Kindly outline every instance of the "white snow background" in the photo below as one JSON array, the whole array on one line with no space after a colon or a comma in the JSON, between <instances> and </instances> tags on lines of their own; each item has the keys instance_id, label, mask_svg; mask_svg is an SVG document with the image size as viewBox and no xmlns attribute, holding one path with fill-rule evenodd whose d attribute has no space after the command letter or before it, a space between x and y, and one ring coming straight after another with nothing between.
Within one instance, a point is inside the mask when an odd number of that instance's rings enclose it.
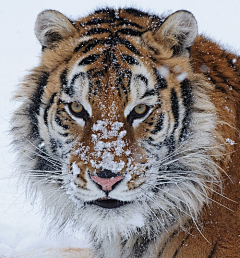
<instances>
[{"instance_id":1,"label":"white snow background","mask_svg":"<svg viewBox=\"0 0 240 258\"><path fill-rule=\"evenodd\" d=\"M128 6L137 7L143 10L152 12L156 14L183 9L191 11L195 16L198 22L200 33L204 33L214 39L219 41L229 49L234 51L239 54L240 52L240 33L239 29L240 21L240 0L200 0L140 0L136 1L122 0L86 0L15 0L1 0L0 17L0 74L0 107L0 181L0 258L9 258L13 255L28 250L38 250L39 248L60 247L87 247L87 241L81 232L75 234L67 233L48 237L46 226L41 223L41 213L37 207L33 207L25 198L24 189L20 187L17 189L17 180L11 174L14 169L14 155L10 150L10 144L11 138L8 132L10 125L10 120L11 114L16 106L11 100L13 90L14 90L22 77L26 74L27 70L37 65L39 60L38 57L41 52L41 48L34 34L34 24L38 13L45 9L55 9L73 19L84 16L99 7L124 7Z\"/></svg>"}]
</instances>

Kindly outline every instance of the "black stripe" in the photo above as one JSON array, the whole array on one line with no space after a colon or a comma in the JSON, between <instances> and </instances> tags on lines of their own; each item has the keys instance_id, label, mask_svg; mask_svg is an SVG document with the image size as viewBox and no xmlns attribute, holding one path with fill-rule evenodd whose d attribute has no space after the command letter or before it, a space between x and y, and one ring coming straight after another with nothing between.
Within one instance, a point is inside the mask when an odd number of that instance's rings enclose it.
<instances>
[{"instance_id":1,"label":"black stripe","mask_svg":"<svg viewBox=\"0 0 240 258\"><path fill-rule=\"evenodd\" d=\"M83 53L86 53L93 49L96 45L103 43L103 40L101 39L99 40L95 40L89 43L84 50Z\"/></svg>"},{"instance_id":2,"label":"black stripe","mask_svg":"<svg viewBox=\"0 0 240 258\"><path fill-rule=\"evenodd\" d=\"M65 93L65 89L68 83L66 76L67 78L67 72L68 72L66 68L61 74L60 76L61 86L62 84L62 89Z\"/></svg>"},{"instance_id":3,"label":"black stripe","mask_svg":"<svg viewBox=\"0 0 240 258\"><path fill-rule=\"evenodd\" d=\"M154 72L156 77L157 83L155 87L157 89L163 89L167 88L167 83L166 81L159 72L156 68L154 68Z\"/></svg>"},{"instance_id":4,"label":"black stripe","mask_svg":"<svg viewBox=\"0 0 240 258\"><path fill-rule=\"evenodd\" d=\"M111 30L107 29L99 28L94 28L90 30L85 33L86 36L90 36L96 34L111 33Z\"/></svg>"},{"instance_id":5,"label":"black stripe","mask_svg":"<svg viewBox=\"0 0 240 258\"><path fill-rule=\"evenodd\" d=\"M107 16L113 19L116 17L115 12L115 10L111 8L104 8L102 9L97 10L96 9L95 14L107 14Z\"/></svg>"},{"instance_id":6,"label":"black stripe","mask_svg":"<svg viewBox=\"0 0 240 258\"><path fill-rule=\"evenodd\" d=\"M78 52L79 51L88 43L90 42L88 41L84 41L82 42L74 49L74 53Z\"/></svg>"},{"instance_id":7,"label":"black stripe","mask_svg":"<svg viewBox=\"0 0 240 258\"><path fill-rule=\"evenodd\" d=\"M118 37L114 40L116 40L116 43L122 44L131 51L135 54L141 56L141 54L128 40Z\"/></svg>"},{"instance_id":8,"label":"black stripe","mask_svg":"<svg viewBox=\"0 0 240 258\"><path fill-rule=\"evenodd\" d=\"M130 65L139 65L139 62L133 57L129 55L122 54L121 58L123 58L121 59Z\"/></svg>"},{"instance_id":9,"label":"black stripe","mask_svg":"<svg viewBox=\"0 0 240 258\"><path fill-rule=\"evenodd\" d=\"M70 86L65 89L65 93L69 95L71 97L75 94L74 85L76 80L80 77L84 77L86 75L82 72L75 74L71 81L71 82Z\"/></svg>"},{"instance_id":10,"label":"black stripe","mask_svg":"<svg viewBox=\"0 0 240 258\"><path fill-rule=\"evenodd\" d=\"M40 107L42 96L44 92L45 87L47 84L49 76L49 73L45 72L43 72L41 76L39 78L37 82L38 87L37 88L34 95L31 97L32 103L33 101L32 107L34 111L37 115L39 115Z\"/></svg>"},{"instance_id":11,"label":"black stripe","mask_svg":"<svg viewBox=\"0 0 240 258\"><path fill-rule=\"evenodd\" d=\"M90 73L90 69L88 72L89 75L92 71L92 78L103 77L104 77L104 72L102 71L98 71L94 73L93 72L97 69L92 69Z\"/></svg>"},{"instance_id":12,"label":"black stripe","mask_svg":"<svg viewBox=\"0 0 240 258\"><path fill-rule=\"evenodd\" d=\"M85 23L80 24L83 26L93 25L97 25L107 23L111 24L111 23L115 21L115 18L114 20L108 19L95 18L95 19L88 21ZM128 20L124 18L116 18L116 21L120 22L116 25L120 26L124 25L131 26L141 29L143 28L143 27L136 23L132 22L131 22Z\"/></svg>"},{"instance_id":13,"label":"black stripe","mask_svg":"<svg viewBox=\"0 0 240 258\"><path fill-rule=\"evenodd\" d=\"M192 90L191 82L187 79L186 79L180 83L181 91L182 93L183 103L186 108L190 108L190 105L191 107L193 101Z\"/></svg>"},{"instance_id":14,"label":"black stripe","mask_svg":"<svg viewBox=\"0 0 240 258\"><path fill-rule=\"evenodd\" d=\"M170 137L166 138L164 141L164 146L165 144L168 148L168 155L172 153L175 149L175 143L174 134L172 133Z\"/></svg>"},{"instance_id":15,"label":"black stripe","mask_svg":"<svg viewBox=\"0 0 240 258\"><path fill-rule=\"evenodd\" d=\"M108 51L106 56L109 56L109 61L111 65L113 65L114 70L116 70L116 71L121 67L115 54L114 54L110 52L110 56L109 53Z\"/></svg>"},{"instance_id":16,"label":"black stripe","mask_svg":"<svg viewBox=\"0 0 240 258\"><path fill-rule=\"evenodd\" d=\"M122 70L117 70L116 86L117 91L118 89L118 93L119 97L121 97L121 93L122 91L125 95L126 99L127 102L128 100L128 91L130 91L130 86L132 75L131 71L126 69ZM124 82L124 78L128 77L129 79L127 87L125 86L123 80Z\"/></svg>"},{"instance_id":17,"label":"black stripe","mask_svg":"<svg viewBox=\"0 0 240 258\"><path fill-rule=\"evenodd\" d=\"M94 55L91 55L83 59L79 64L79 66L84 65L92 64L94 62L101 56L97 54L92 54Z\"/></svg>"},{"instance_id":18,"label":"black stripe","mask_svg":"<svg viewBox=\"0 0 240 258\"><path fill-rule=\"evenodd\" d=\"M150 137L146 140L147 144L150 144L148 145L152 146L158 150L160 150L162 148L163 144L163 142L158 143L154 143L154 139L151 137ZM150 153L152 152L150 151L149 150L145 148L146 151Z\"/></svg>"},{"instance_id":19,"label":"black stripe","mask_svg":"<svg viewBox=\"0 0 240 258\"><path fill-rule=\"evenodd\" d=\"M132 29L121 29L116 32L119 33L132 36L136 36L141 37L141 36L143 33L144 32L134 30Z\"/></svg>"},{"instance_id":20,"label":"black stripe","mask_svg":"<svg viewBox=\"0 0 240 258\"><path fill-rule=\"evenodd\" d=\"M214 255L215 253L216 255L216 250L218 242L216 242L211 251L208 257L208 258L212 258Z\"/></svg>"},{"instance_id":21,"label":"black stripe","mask_svg":"<svg viewBox=\"0 0 240 258\"><path fill-rule=\"evenodd\" d=\"M177 94L174 88L172 88L171 93L171 105L172 111L175 121L174 129L176 129L178 127L179 123L179 106Z\"/></svg>"},{"instance_id":22,"label":"black stripe","mask_svg":"<svg viewBox=\"0 0 240 258\"><path fill-rule=\"evenodd\" d=\"M122 21L117 25L120 26L130 26L135 27L141 29L143 29L143 27L136 23L135 23L123 18L120 18L117 20Z\"/></svg>"},{"instance_id":23,"label":"black stripe","mask_svg":"<svg viewBox=\"0 0 240 258\"><path fill-rule=\"evenodd\" d=\"M68 140L64 143L69 144L71 143L76 140L73 138Z\"/></svg>"},{"instance_id":24,"label":"black stripe","mask_svg":"<svg viewBox=\"0 0 240 258\"><path fill-rule=\"evenodd\" d=\"M63 124L63 123L60 117L56 115L55 117L55 121L58 125L64 129L68 129L71 128L67 125Z\"/></svg>"},{"instance_id":25,"label":"black stripe","mask_svg":"<svg viewBox=\"0 0 240 258\"><path fill-rule=\"evenodd\" d=\"M143 81L148 88L148 79L143 75L140 74L135 77Z\"/></svg>"},{"instance_id":26,"label":"black stripe","mask_svg":"<svg viewBox=\"0 0 240 258\"><path fill-rule=\"evenodd\" d=\"M174 231L171 236L170 235L164 244L163 244L162 248L159 252L157 257L159 257L160 258L162 255L164 251L167 246L168 242L169 244L170 242L177 233L178 235L178 231Z\"/></svg>"},{"instance_id":27,"label":"black stripe","mask_svg":"<svg viewBox=\"0 0 240 258\"><path fill-rule=\"evenodd\" d=\"M47 107L46 108L44 112L44 122L47 127L48 127L48 113L50 108L54 102L55 96L56 98L57 93L54 93L51 98Z\"/></svg>"},{"instance_id":28,"label":"black stripe","mask_svg":"<svg viewBox=\"0 0 240 258\"><path fill-rule=\"evenodd\" d=\"M156 134L160 131L162 130L163 126L164 116L162 112L161 115L160 114L159 119L156 125L155 126L154 130L151 131L152 134Z\"/></svg>"},{"instance_id":29,"label":"black stripe","mask_svg":"<svg viewBox=\"0 0 240 258\"><path fill-rule=\"evenodd\" d=\"M150 90L147 90L144 94L140 99L142 99L148 96L154 96L156 94L156 90L154 89Z\"/></svg>"},{"instance_id":30,"label":"black stripe","mask_svg":"<svg viewBox=\"0 0 240 258\"><path fill-rule=\"evenodd\" d=\"M88 21L82 25L85 25L83 26L92 25L97 25L105 23L110 23L113 21L109 19L94 18L96 19L93 19L89 21Z\"/></svg>"},{"instance_id":31,"label":"black stripe","mask_svg":"<svg viewBox=\"0 0 240 258\"><path fill-rule=\"evenodd\" d=\"M85 47L84 51L82 52L85 53L86 53L93 49L96 45L100 44L105 46L108 45L112 45L113 41L111 36L108 37L104 39L101 39L89 40L82 42L75 48L74 52L77 52L81 50Z\"/></svg>"},{"instance_id":32,"label":"black stripe","mask_svg":"<svg viewBox=\"0 0 240 258\"><path fill-rule=\"evenodd\" d=\"M60 162L58 162L55 159L53 163L50 157L47 155L45 150L41 151L43 150L38 151L37 149L37 153L40 153L40 155L37 155L37 161L38 159L36 166L35 165L34 170L40 171L44 171L41 173L38 172L38 174L43 175L45 178L47 175L45 171L52 171L59 170L59 166L60 167L62 166ZM38 180L40 179L38 178L37 178Z\"/></svg>"},{"instance_id":33,"label":"black stripe","mask_svg":"<svg viewBox=\"0 0 240 258\"><path fill-rule=\"evenodd\" d=\"M64 137L68 137L69 135L69 133L60 133L58 134Z\"/></svg>"},{"instance_id":34,"label":"black stripe","mask_svg":"<svg viewBox=\"0 0 240 258\"><path fill-rule=\"evenodd\" d=\"M179 253L180 249L184 246L184 244L187 240L189 238L190 234L188 235L187 235L185 239L184 238L180 245L175 252L172 258L176 258L178 253Z\"/></svg>"},{"instance_id":35,"label":"black stripe","mask_svg":"<svg viewBox=\"0 0 240 258\"><path fill-rule=\"evenodd\" d=\"M144 252L146 252L146 251L151 243L152 242L154 241L154 236L150 237L152 236L143 235L142 232L139 232L141 236L142 237L138 237L133 247L133 249L132 253L134 256L135 257L139 257L139 258L143 256Z\"/></svg>"},{"instance_id":36,"label":"black stripe","mask_svg":"<svg viewBox=\"0 0 240 258\"><path fill-rule=\"evenodd\" d=\"M57 140L57 142L55 139L51 138L50 141L51 145L51 149L53 153L56 153L58 149L58 148L62 148L63 147L62 143Z\"/></svg>"},{"instance_id":37,"label":"black stripe","mask_svg":"<svg viewBox=\"0 0 240 258\"><path fill-rule=\"evenodd\" d=\"M62 89L64 92L65 93L71 97L74 95L73 81L72 79L71 85L68 86L68 82L66 76L67 78L67 72L68 72L66 69L61 73L60 78L62 86Z\"/></svg>"},{"instance_id":38,"label":"black stripe","mask_svg":"<svg viewBox=\"0 0 240 258\"><path fill-rule=\"evenodd\" d=\"M31 132L29 135L30 138L35 138L39 137L38 119L37 116L40 112L40 106L42 102L42 96L44 92L45 86L47 85L49 76L49 73L45 72L42 72L42 74L38 79L36 83L38 86L35 92L31 98L32 103L26 109L26 114L28 114L28 116L31 122L32 126Z\"/></svg>"},{"instance_id":39,"label":"black stripe","mask_svg":"<svg viewBox=\"0 0 240 258\"><path fill-rule=\"evenodd\" d=\"M191 118L191 109L193 101L192 88L191 83L188 79L185 80L181 82L181 91L182 93L183 103L186 109L185 111L185 115L182 123L183 125L180 136L180 141L184 141L189 135L189 126Z\"/></svg>"}]
</instances>

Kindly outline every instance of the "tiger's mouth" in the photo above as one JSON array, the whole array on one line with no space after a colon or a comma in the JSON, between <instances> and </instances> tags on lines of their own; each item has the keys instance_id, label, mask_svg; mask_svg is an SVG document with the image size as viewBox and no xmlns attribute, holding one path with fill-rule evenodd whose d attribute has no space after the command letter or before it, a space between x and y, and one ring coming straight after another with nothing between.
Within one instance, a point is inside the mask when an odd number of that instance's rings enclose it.
<instances>
[{"instance_id":1,"label":"tiger's mouth","mask_svg":"<svg viewBox=\"0 0 240 258\"><path fill-rule=\"evenodd\" d=\"M98 199L94 201L88 202L88 204L95 205L96 205L103 208L110 209L114 209L125 205L131 203L129 202L121 201L116 199L100 198L102 199Z\"/></svg>"}]
</instances>

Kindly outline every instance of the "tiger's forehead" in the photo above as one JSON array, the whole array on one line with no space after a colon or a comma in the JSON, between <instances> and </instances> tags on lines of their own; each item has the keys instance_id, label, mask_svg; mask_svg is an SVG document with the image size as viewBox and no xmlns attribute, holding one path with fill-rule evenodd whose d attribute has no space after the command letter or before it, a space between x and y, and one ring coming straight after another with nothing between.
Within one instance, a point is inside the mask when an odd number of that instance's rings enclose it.
<instances>
[{"instance_id":1,"label":"tiger's forehead","mask_svg":"<svg viewBox=\"0 0 240 258\"><path fill-rule=\"evenodd\" d=\"M81 32L88 35L98 33L100 29L103 33L105 28L105 32L115 32L119 30L123 34L129 35L130 34L140 35L147 29L153 29L158 26L164 21L160 18L154 15L150 15L146 13L133 9L129 8L123 9L113 9L108 8L99 10L88 16L78 20L73 23L78 27Z\"/></svg>"},{"instance_id":2,"label":"tiger's forehead","mask_svg":"<svg viewBox=\"0 0 240 258\"><path fill-rule=\"evenodd\" d=\"M98 108L104 107L104 110L109 114L113 113L113 110L120 106L125 107L129 102L133 106L144 102L146 104L154 104L157 100L155 95L156 84L158 83L165 87L163 78L159 76L153 76L154 70L150 69L142 63L140 58L133 55L122 54L118 47L101 47L95 48L94 52L87 53L86 55L81 56L74 60L72 67L71 66L63 72L61 76L63 93L65 101L69 102L74 101L78 101L83 104L94 106Z\"/></svg>"}]
</instances>

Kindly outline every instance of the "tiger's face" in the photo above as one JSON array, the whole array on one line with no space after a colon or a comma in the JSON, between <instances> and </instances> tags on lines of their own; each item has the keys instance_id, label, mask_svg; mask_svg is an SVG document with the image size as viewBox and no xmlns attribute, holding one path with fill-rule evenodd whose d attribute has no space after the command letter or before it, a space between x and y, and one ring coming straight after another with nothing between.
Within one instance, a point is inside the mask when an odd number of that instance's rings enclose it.
<instances>
[{"instance_id":1,"label":"tiger's face","mask_svg":"<svg viewBox=\"0 0 240 258\"><path fill-rule=\"evenodd\" d=\"M36 34L44 48L40 66L33 71L26 84L33 85L31 89L27 89L27 102L20 107L21 113L27 114L23 121L16 115L19 131L21 122L28 134L23 145L32 150L30 157L26 155L21 165L23 170L27 167L31 172L25 173L28 180L40 190L46 207L54 213L54 217L60 224L71 223L84 226L90 232L105 236L111 237L120 233L125 237L143 228L147 231L162 232L170 227L183 224L190 217L195 220L203 205L208 201L208 189L218 178L218 171L207 154L215 142L213 132L215 126L214 107L204 93L211 90L210 84L199 75L193 73L189 59L188 49L196 36L196 25L193 16L186 12L177 12L164 21L156 17L143 15L140 21L128 9L115 11L100 11L73 24L59 12L47 11L39 15L36 25ZM173 20L178 22L178 27L172 28ZM181 37L177 38L177 31Z\"/></svg>"}]
</instances>

